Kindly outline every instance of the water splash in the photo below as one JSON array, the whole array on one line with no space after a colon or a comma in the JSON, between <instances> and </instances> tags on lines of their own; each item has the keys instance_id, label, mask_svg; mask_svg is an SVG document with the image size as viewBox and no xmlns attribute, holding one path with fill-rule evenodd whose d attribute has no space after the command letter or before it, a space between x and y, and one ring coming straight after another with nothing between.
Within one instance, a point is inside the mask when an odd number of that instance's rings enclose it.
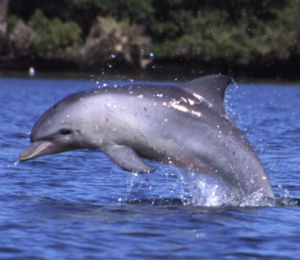
<instances>
[{"instance_id":1,"label":"water splash","mask_svg":"<svg viewBox=\"0 0 300 260\"><path fill-rule=\"evenodd\" d=\"M214 207L271 207L280 206L289 207L300 206L300 199L292 197L290 193L287 189L283 189L282 193L274 199L264 197L262 190L258 190L247 196L235 194L231 194L229 190L219 181L211 177L197 173L185 172L179 169L176 171L178 180L180 181L182 186L180 198L185 206Z\"/></svg>"},{"instance_id":2,"label":"water splash","mask_svg":"<svg viewBox=\"0 0 300 260\"><path fill-rule=\"evenodd\" d=\"M266 198L264 196L264 192L263 194L262 190L258 190L253 193L245 197L241 197L238 201L239 202L237 206L244 207L271 207L276 205L276 203L274 199Z\"/></svg>"},{"instance_id":3,"label":"water splash","mask_svg":"<svg viewBox=\"0 0 300 260\"><path fill-rule=\"evenodd\" d=\"M231 77L231 81L235 88L236 89L240 88L239 87L237 83L234 79L235 78Z\"/></svg>"},{"instance_id":4,"label":"water splash","mask_svg":"<svg viewBox=\"0 0 300 260\"><path fill-rule=\"evenodd\" d=\"M20 162L18 159L17 161L15 161L12 163L7 164L7 168L12 168L18 166Z\"/></svg>"},{"instance_id":5,"label":"water splash","mask_svg":"<svg viewBox=\"0 0 300 260\"><path fill-rule=\"evenodd\" d=\"M185 200L185 205L199 206L204 207L226 207L230 206L239 207L270 207L278 205L278 199L265 198L262 190L258 190L251 194L247 196L241 194L237 191L236 193L232 193L222 182L214 178L202 174L187 172L183 179L181 176L182 184L186 190L184 198ZM289 198L287 203L290 203L290 196L286 196L286 198ZM282 205L282 199L279 199L281 203Z\"/></svg>"},{"instance_id":6,"label":"water splash","mask_svg":"<svg viewBox=\"0 0 300 260\"><path fill-rule=\"evenodd\" d=\"M185 200L185 205L199 206L208 207L218 207L223 206L229 203L230 205L232 199L230 194L227 188L219 181L214 178L205 175L192 172L185 172L181 170L176 171L179 175L179 179L183 188L182 187L181 199Z\"/></svg>"},{"instance_id":7,"label":"water splash","mask_svg":"<svg viewBox=\"0 0 300 260\"><path fill-rule=\"evenodd\" d=\"M152 186L150 181L149 178L142 174L132 173L130 177L127 180L127 185L126 183L127 191L127 195L124 199L123 201L128 201L139 200L147 196L148 193L151 193L152 189Z\"/></svg>"},{"instance_id":8,"label":"water splash","mask_svg":"<svg viewBox=\"0 0 300 260\"><path fill-rule=\"evenodd\" d=\"M291 198L287 190L284 195L276 199L264 198L264 194L261 189L247 196L242 195L237 192L234 195L222 182L215 178L202 174L182 170L172 165L169 165L160 169L159 178L168 178L168 189L162 192L165 187L163 183L157 184L150 176L141 174L132 174L127 180L127 194L123 197L118 197L117 201L120 203L139 204L151 204L157 206L179 206L206 207L212 208L227 207L263 207L286 206L300 206L300 200ZM148 198L150 193L152 198Z\"/></svg>"}]
</instances>

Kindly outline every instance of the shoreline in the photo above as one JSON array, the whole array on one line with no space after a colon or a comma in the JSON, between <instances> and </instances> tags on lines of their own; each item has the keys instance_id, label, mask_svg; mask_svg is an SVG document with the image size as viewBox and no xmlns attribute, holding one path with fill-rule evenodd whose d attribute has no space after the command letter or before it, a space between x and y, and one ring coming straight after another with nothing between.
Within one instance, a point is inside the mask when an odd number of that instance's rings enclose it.
<instances>
[{"instance_id":1,"label":"shoreline","mask_svg":"<svg viewBox=\"0 0 300 260\"><path fill-rule=\"evenodd\" d=\"M300 57L296 57L288 62L257 63L247 64L226 63L222 61L209 62L200 62L199 60L182 58L163 60L155 60L144 69L128 64L118 64L87 67L81 67L73 63L68 63L64 61L33 61L25 60L13 63L0 64L0 77L29 77L29 68L33 67L36 73L35 77L50 78L48 77L69 78L98 79L98 78L139 79L145 80L149 79L168 80L188 80L210 74L222 74L231 76L236 80L249 81L298 82L300 81Z\"/></svg>"},{"instance_id":2,"label":"shoreline","mask_svg":"<svg viewBox=\"0 0 300 260\"><path fill-rule=\"evenodd\" d=\"M72 70L60 71L38 71L37 69L35 76L30 76L28 70L0 70L0 78L16 78L32 80L39 79L43 79L74 80L88 80L93 81L106 80L129 81L129 82L136 81L158 81L183 82L195 79L195 78L203 76L210 74L219 74L217 73L209 73L200 75L182 75L166 74L162 72L151 72L133 73L109 72L101 73L103 72L76 71ZM281 78L261 78L237 76L231 75L232 78L238 83L248 83L252 84L260 83L283 84L287 84L293 86L300 86L300 79L295 79L293 80Z\"/></svg>"}]
</instances>

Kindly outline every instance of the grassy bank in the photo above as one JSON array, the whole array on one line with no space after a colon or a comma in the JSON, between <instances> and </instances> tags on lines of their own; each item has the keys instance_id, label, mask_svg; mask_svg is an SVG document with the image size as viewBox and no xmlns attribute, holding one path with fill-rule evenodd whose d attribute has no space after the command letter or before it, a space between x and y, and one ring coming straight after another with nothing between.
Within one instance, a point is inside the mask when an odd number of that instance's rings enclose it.
<instances>
[{"instance_id":1,"label":"grassy bank","mask_svg":"<svg viewBox=\"0 0 300 260\"><path fill-rule=\"evenodd\" d=\"M113 73L156 73L182 73L193 76L211 73L222 73L251 78L281 78L295 80L299 79L300 50L299 20L299 4L297 0L264 0L260 1L240 0L222 1L166 0L162 1L154 0L65 0L43 1L0 0L0 70L25 70L32 65L40 71L59 71L64 70Z\"/></svg>"}]
</instances>

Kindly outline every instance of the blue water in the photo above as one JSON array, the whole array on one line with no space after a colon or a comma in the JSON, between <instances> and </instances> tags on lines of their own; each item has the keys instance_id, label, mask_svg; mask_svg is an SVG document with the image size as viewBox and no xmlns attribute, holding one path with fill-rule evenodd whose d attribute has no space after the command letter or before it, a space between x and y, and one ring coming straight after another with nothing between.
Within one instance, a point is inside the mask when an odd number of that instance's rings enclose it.
<instances>
[{"instance_id":1,"label":"blue water","mask_svg":"<svg viewBox=\"0 0 300 260\"><path fill-rule=\"evenodd\" d=\"M150 162L157 170L153 174L136 176L120 169L101 153L84 150L42 157L25 163L18 163L18 153L28 145L31 128L42 112L68 94L77 91L115 83L111 81L66 80L5 78L0 78L0 120L0 259L300 259L300 207L291 202L291 198L300 198L300 88L296 86L273 84L246 84L230 85L226 93L226 110L243 130L259 155L269 175L278 203L271 206L256 207L244 206L221 206L214 201L218 195L207 192L206 187L203 183L195 190L188 184L183 171L154 162Z\"/></svg>"}]
</instances>

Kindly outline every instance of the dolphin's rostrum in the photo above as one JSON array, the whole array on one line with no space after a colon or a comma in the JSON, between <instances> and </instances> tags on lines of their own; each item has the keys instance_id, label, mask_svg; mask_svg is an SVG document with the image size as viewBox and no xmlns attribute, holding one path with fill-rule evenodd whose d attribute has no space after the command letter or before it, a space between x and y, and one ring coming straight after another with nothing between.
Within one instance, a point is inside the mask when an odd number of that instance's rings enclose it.
<instances>
[{"instance_id":1,"label":"dolphin's rostrum","mask_svg":"<svg viewBox=\"0 0 300 260\"><path fill-rule=\"evenodd\" d=\"M233 193L237 193L243 196L248 196L255 192L259 192L266 198L274 198L270 183L265 171L258 157L244 135L225 112L223 102L226 88L230 81L230 77L219 75L210 75L176 86L162 86L154 84L136 84L117 87L109 87L81 92L70 95L52 107L41 116L32 129L31 138L31 144L19 156L20 161L31 160L40 156L78 149L86 148L91 149L99 149L118 165L125 170L133 172L151 172L155 170L140 157L166 163L173 164L186 170L211 175L221 180Z\"/></svg>"}]
</instances>

